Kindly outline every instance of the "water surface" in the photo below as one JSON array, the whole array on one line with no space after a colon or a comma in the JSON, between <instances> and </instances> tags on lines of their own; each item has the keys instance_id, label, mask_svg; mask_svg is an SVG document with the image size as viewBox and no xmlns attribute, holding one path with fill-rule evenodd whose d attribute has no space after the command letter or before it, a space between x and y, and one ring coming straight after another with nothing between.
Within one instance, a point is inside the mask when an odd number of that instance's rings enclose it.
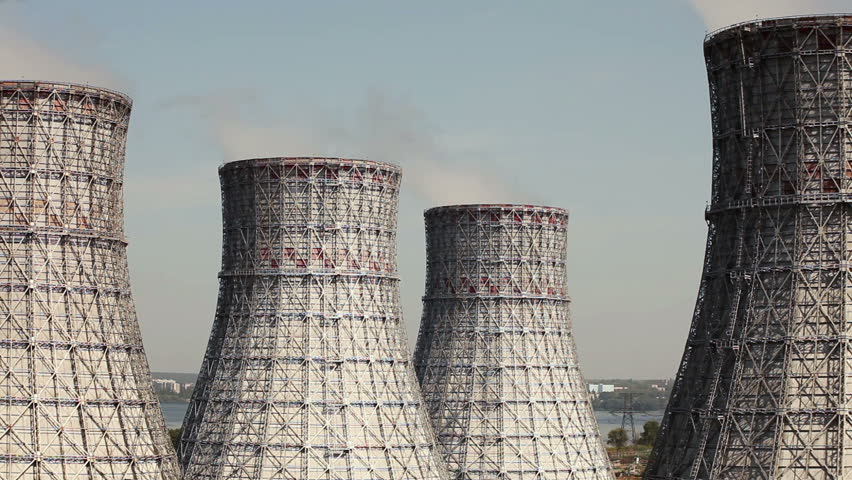
<instances>
[{"instance_id":1,"label":"water surface","mask_svg":"<svg viewBox=\"0 0 852 480\"><path fill-rule=\"evenodd\" d=\"M168 428L180 428L187 408L189 403L162 403L161 406ZM612 430L621 427L621 415L615 415L605 411L596 411L595 413L603 438ZM642 427L644 423L650 420L655 420L660 421L664 413L661 411L644 414L634 414L634 422L636 427L637 437L642 431Z\"/></svg>"}]
</instances>

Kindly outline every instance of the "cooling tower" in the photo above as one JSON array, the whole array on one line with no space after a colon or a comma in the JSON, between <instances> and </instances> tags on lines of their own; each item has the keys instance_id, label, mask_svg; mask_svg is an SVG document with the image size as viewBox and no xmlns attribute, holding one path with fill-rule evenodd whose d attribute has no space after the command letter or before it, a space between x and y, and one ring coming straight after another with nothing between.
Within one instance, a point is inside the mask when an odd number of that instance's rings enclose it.
<instances>
[{"instance_id":1,"label":"cooling tower","mask_svg":"<svg viewBox=\"0 0 852 480\"><path fill-rule=\"evenodd\" d=\"M852 428L850 410L852 396L852 323L852 129L852 16L827 15L755 21L736 25L708 35L704 47L709 80L713 131L712 202L706 213L709 229L704 269L689 337L657 443L646 474L646 479L852 479Z\"/></svg>"},{"instance_id":2,"label":"cooling tower","mask_svg":"<svg viewBox=\"0 0 852 480\"><path fill-rule=\"evenodd\" d=\"M399 167L370 161L327 158L273 158L230 162L220 169L223 204L223 257L217 313L196 388L184 424L181 461L187 480L226 479L341 479L386 480L446 479L446 471L436 447L414 374L402 326L396 260L397 201L401 177Z\"/></svg>"},{"instance_id":3,"label":"cooling tower","mask_svg":"<svg viewBox=\"0 0 852 480\"><path fill-rule=\"evenodd\" d=\"M160 480L178 479L175 458L152 386L130 290L123 225L123 181L124 151L132 101L122 94L86 86L42 82L0 81L0 299L0 432L0 479Z\"/></svg>"},{"instance_id":4,"label":"cooling tower","mask_svg":"<svg viewBox=\"0 0 852 480\"><path fill-rule=\"evenodd\" d=\"M612 473L578 364L569 315L569 300L565 293L567 212L556 208L513 205L469 205L433 208L425 213L427 240L427 278L422 322L414 360L420 384L435 430L451 472L458 480L523 479L558 480L612 479Z\"/></svg>"}]
</instances>

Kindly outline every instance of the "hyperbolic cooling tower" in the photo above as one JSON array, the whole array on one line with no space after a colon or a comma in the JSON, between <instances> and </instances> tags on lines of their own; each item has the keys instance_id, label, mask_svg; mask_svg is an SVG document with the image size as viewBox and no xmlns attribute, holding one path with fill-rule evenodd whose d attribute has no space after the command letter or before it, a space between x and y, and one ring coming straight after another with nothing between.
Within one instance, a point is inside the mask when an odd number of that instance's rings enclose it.
<instances>
[{"instance_id":1,"label":"hyperbolic cooling tower","mask_svg":"<svg viewBox=\"0 0 852 480\"><path fill-rule=\"evenodd\" d=\"M397 201L401 177L399 167L370 161L327 158L273 158L230 162L221 168L224 234L218 309L200 375L184 424L181 458L187 480L216 479L340 479L357 480L446 479L446 471L436 447L416 381L402 327L396 260Z\"/></svg>"},{"instance_id":2,"label":"hyperbolic cooling tower","mask_svg":"<svg viewBox=\"0 0 852 480\"><path fill-rule=\"evenodd\" d=\"M432 208L425 213L427 237L427 276L423 316L415 357L415 367L439 442L443 445L449 469L458 480L525 479L557 480L613 478L579 366L569 318L569 300L565 292L567 211L554 208L517 205L468 205Z\"/></svg>"},{"instance_id":3,"label":"hyperbolic cooling tower","mask_svg":"<svg viewBox=\"0 0 852 480\"><path fill-rule=\"evenodd\" d=\"M123 226L123 164L131 101L124 95L97 88L65 84L15 81L0 83L0 302L0 479L158 480L178 478L175 458L152 386L130 291Z\"/></svg>"},{"instance_id":4,"label":"hyperbolic cooling tower","mask_svg":"<svg viewBox=\"0 0 852 480\"><path fill-rule=\"evenodd\" d=\"M647 471L647 479L829 479L852 478L852 207L852 16L833 15L755 21L730 27L708 36L704 45L710 88L714 149L712 202L707 212L709 231L704 270L692 326L658 442Z\"/></svg>"}]
</instances>

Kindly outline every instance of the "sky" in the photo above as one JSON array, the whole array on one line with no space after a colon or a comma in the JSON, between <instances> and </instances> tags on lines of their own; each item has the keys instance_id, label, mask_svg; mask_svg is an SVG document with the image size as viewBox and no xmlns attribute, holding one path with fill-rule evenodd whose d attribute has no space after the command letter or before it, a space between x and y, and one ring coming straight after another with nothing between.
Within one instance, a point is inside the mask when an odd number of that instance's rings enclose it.
<instances>
[{"instance_id":1,"label":"sky","mask_svg":"<svg viewBox=\"0 0 852 480\"><path fill-rule=\"evenodd\" d=\"M466 2L322 1L238 2L224 1L66 2L0 0L0 78L79 82L120 90L134 98L126 165L126 228L133 294L151 367L153 371L198 372L215 310L221 251L221 218L217 167L225 161L258 156L330 155L390 162L404 167L399 224L399 261L403 310L410 343L414 343L419 322L426 264L422 210L439 205L461 203L534 203L569 208L568 290L582 370L587 378L666 378L674 376L685 344L697 292L707 230L703 215L710 192L711 133L702 44L706 31L753 18L850 10L847 0L621 0L608 2L471 0Z\"/></svg>"}]
</instances>

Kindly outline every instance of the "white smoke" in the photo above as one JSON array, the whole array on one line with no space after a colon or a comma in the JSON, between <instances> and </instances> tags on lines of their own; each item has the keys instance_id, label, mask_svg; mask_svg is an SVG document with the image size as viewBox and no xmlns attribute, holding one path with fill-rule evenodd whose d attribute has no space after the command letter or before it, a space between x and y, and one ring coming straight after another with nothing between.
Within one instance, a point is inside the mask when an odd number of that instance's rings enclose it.
<instances>
[{"instance_id":1,"label":"white smoke","mask_svg":"<svg viewBox=\"0 0 852 480\"><path fill-rule=\"evenodd\" d=\"M849 0L688 0L693 8L699 13L708 29L712 30L736 23L761 18L797 15L804 15L824 13L837 13L852 10Z\"/></svg>"},{"instance_id":2,"label":"white smoke","mask_svg":"<svg viewBox=\"0 0 852 480\"><path fill-rule=\"evenodd\" d=\"M276 118L264 120L262 110L256 102L256 96L249 92L219 92L203 96L172 99L164 107L190 107L197 110L209 121L227 160L276 156L336 156L384 161L401 165L404 170L403 180L407 188L434 205L453 203L531 201L527 196L519 196L479 161L469 158L469 148L455 148L427 119L424 113L413 104L379 91L369 92L359 108L346 115L324 113L320 108L302 109L286 119ZM240 104L223 102L223 98L240 98ZM456 137L453 143L465 143ZM251 109L251 116L241 113Z\"/></svg>"},{"instance_id":3,"label":"white smoke","mask_svg":"<svg viewBox=\"0 0 852 480\"><path fill-rule=\"evenodd\" d=\"M99 66L91 65L72 59L66 54L61 53L59 46L46 45L21 27L21 18L16 12L16 1L0 1L0 80L40 80L86 84L101 87L123 90L128 83L115 74Z\"/></svg>"}]
</instances>

